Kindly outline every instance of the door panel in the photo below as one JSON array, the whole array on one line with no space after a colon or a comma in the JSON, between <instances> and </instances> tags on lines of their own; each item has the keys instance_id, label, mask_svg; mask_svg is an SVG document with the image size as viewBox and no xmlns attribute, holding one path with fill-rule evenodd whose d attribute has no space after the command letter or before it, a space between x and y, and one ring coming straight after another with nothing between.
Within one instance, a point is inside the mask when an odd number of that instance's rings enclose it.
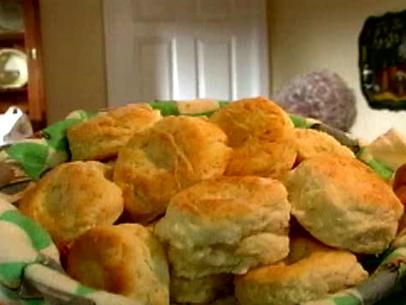
<instances>
[{"instance_id":1,"label":"door panel","mask_svg":"<svg viewBox=\"0 0 406 305\"><path fill-rule=\"evenodd\" d=\"M237 77L235 69L235 40L232 36L230 39L213 41L197 40L196 45L197 68L198 74L198 98L209 98L214 96L219 99L230 100L234 99L236 95L235 89L236 77Z\"/></svg>"},{"instance_id":2,"label":"door panel","mask_svg":"<svg viewBox=\"0 0 406 305\"><path fill-rule=\"evenodd\" d=\"M204 98L233 99L256 95L268 95L268 62L264 0L120 0L104 0L106 45L107 78L109 106L121 105L131 101L143 101L157 99L183 99Z\"/></svg>"},{"instance_id":3,"label":"door panel","mask_svg":"<svg viewBox=\"0 0 406 305\"><path fill-rule=\"evenodd\" d=\"M135 76L136 86L139 93L139 100L150 100L155 98L160 99L173 98L174 89L177 85L174 71L176 70L175 63L176 50L175 47L175 41L157 38L153 39L140 39L136 39L136 60L138 73Z\"/></svg>"}]
</instances>

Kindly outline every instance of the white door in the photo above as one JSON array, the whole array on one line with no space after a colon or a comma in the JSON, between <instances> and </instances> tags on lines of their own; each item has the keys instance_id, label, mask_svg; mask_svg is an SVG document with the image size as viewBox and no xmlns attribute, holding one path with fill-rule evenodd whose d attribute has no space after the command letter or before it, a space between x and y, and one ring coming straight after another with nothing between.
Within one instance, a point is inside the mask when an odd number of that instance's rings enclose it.
<instances>
[{"instance_id":1,"label":"white door","mask_svg":"<svg viewBox=\"0 0 406 305\"><path fill-rule=\"evenodd\" d=\"M268 62L265 0L104 0L104 6L108 99L109 107L136 101L167 100L179 100L199 98L213 98L225 100L231 100L243 97L262 95L269 95Z\"/></svg>"}]
</instances>

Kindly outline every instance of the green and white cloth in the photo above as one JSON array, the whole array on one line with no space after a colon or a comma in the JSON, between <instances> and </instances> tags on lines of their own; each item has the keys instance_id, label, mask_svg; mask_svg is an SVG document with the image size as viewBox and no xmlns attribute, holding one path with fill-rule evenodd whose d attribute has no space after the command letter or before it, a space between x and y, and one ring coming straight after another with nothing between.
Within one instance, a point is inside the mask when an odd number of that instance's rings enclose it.
<instances>
[{"instance_id":1,"label":"green and white cloth","mask_svg":"<svg viewBox=\"0 0 406 305\"><path fill-rule=\"evenodd\" d=\"M54 305L58 304L63 305L67 304L84 305L140 305L140 303L124 297L101 291L94 290L84 286L65 275L59 263L59 254L48 233L35 222L21 214L14 206L0 199L0 304L9 305Z\"/></svg>"},{"instance_id":2,"label":"green and white cloth","mask_svg":"<svg viewBox=\"0 0 406 305\"><path fill-rule=\"evenodd\" d=\"M0 161L4 160L13 161L20 165L27 175L29 177L35 180L39 178L43 172L69 159L69 149L66 134L67 129L72 126L81 122L85 121L94 115L94 114L83 111L75 111L64 120L51 125L42 131L38 138L34 139L28 139L11 145L3 150L0 156Z\"/></svg>"}]
</instances>

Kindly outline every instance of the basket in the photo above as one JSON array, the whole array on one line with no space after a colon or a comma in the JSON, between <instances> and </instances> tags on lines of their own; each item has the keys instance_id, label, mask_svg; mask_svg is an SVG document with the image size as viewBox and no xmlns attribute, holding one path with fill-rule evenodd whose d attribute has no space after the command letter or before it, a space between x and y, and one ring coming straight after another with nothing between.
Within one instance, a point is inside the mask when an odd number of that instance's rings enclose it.
<instances>
[{"instance_id":1,"label":"basket","mask_svg":"<svg viewBox=\"0 0 406 305\"><path fill-rule=\"evenodd\" d=\"M3 174L0 178L0 305L69 305L142 305L136 301L114 294L85 287L67 276L61 267L58 252L48 233L32 220L24 216L14 207L13 202L18 200L21 193L31 180L37 179L47 170L69 159L69 151L65 132L70 126L86 120L93 115L82 111L76 111L63 120L44 129L36 138L23 141L0 149L0 170ZM402 247L390 249L378 257L371 257L367 263L377 268L369 278L357 287L339 292L322 300L307 302L299 305L355 305L384 304L397 305L406 304L406 244ZM363 146L361 142L347 134L314 120L295 116L290 116L296 128L312 128L327 132L352 150L360 160L366 163L385 179L390 179L393 173L391 169L373 158L369 153L367 146ZM203 101L199 103L167 101L155 101L149 103L152 107L161 111L162 115L191 115L208 116L228 103L220 101Z\"/></svg>"}]
</instances>

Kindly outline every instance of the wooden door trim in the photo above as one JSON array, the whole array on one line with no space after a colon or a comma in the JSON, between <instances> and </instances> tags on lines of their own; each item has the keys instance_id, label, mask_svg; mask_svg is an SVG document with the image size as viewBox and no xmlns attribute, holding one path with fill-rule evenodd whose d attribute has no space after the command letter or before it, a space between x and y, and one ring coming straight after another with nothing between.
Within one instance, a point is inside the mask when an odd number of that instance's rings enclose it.
<instances>
[{"instance_id":1,"label":"wooden door trim","mask_svg":"<svg viewBox=\"0 0 406 305\"><path fill-rule=\"evenodd\" d=\"M40 19L39 0L22 0L25 25L25 46L27 55L29 75L28 88L28 106L30 119L36 124L45 125L46 115L45 92L44 93L43 72L42 45L40 27Z\"/></svg>"}]
</instances>

